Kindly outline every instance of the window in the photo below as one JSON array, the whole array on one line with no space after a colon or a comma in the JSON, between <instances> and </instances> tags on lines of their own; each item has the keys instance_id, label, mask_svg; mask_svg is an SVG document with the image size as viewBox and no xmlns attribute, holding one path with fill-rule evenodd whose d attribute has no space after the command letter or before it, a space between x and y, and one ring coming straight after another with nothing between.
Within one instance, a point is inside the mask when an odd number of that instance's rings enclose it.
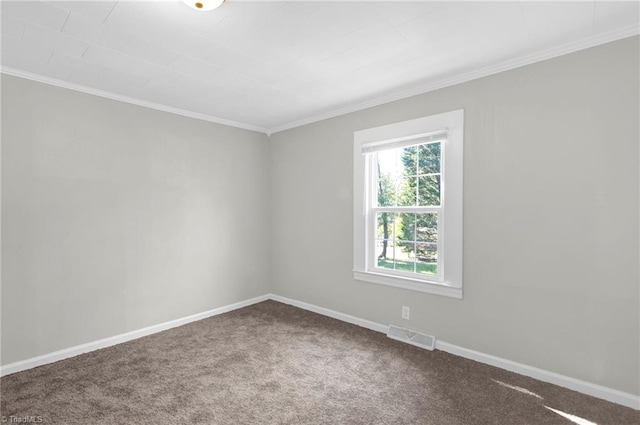
<instances>
[{"instance_id":1,"label":"window","mask_svg":"<svg viewBox=\"0 0 640 425\"><path fill-rule=\"evenodd\" d=\"M356 132L354 136L354 279L453 297L462 299L462 196L463 110L450 112Z\"/></svg>"}]
</instances>

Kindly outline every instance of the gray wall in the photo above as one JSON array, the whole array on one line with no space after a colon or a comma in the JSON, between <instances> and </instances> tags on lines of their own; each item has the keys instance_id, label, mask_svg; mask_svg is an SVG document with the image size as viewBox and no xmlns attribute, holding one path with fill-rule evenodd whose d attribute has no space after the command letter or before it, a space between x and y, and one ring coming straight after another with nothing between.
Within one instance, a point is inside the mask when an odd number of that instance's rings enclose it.
<instances>
[{"instance_id":1,"label":"gray wall","mask_svg":"<svg viewBox=\"0 0 640 425\"><path fill-rule=\"evenodd\" d=\"M638 201L639 195L639 49L638 36L478 80L272 135L270 155L272 202L272 292L381 323L400 323L401 305L411 306L411 319L406 326L434 334L443 341L635 394L640 394ZM462 108L465 112L464 209L464 301L352 280L352 151L354 131Z\"/></svg>"},{"instance_id":2,"label":"gray wall","mask_svg":"<svg viewBox=\"0 0 640 425\"><path fill-rule=\"evenodd\" d=\"M264 253L267 249L268 140L261 134L174 115L3 75L2 91L2 365L204 311L268 293L269 264Z\"/></svg>"},{"instance_id":3,"label":"gray wall","mask_svg":"<svg viewBox=\"0 0 640 425\"><path fill-rule=\"evenodd\" d=\"M640 395L639 240L639 42L635 37L482 79L272 135L269 143L264 135L155 111L2 75L2 365L185 316L271 292L378 322L402 324L400 306L411 306L412 319L406 325L458 345ZM457 300L352 280L352 148L354 131L461 108L465 108L465 299Z\"/></svg>"}]
</instances>

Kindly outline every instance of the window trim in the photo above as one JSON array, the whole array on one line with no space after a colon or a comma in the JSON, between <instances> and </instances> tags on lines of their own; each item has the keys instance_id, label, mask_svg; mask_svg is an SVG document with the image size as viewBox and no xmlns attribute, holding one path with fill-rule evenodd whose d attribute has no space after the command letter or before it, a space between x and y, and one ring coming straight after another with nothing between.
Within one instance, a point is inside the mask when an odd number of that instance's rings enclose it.
<instances>
[{"instance_id":1,"label":"window trim","mask_svg":"<svg viewBox=\"0 0 640 425\"><path fill-rule=\"evenodd\" d=\"M353 242L354 264L354 279L374 283L461 299L463 295L462 285L463 217L462 205L463 199L463 136L464 110L458 110L354 132L354 237ZM415 278L404 275L399 275L371 265L371 252L373 245L370 222L373 213L372 202L374 198L372 155L363 153L364 146L379 146L389 143L391 148L394 142L443 131L448 133L446 141L442 142L442 166L443 198L440 216L443 237L441 242L443 261L439 263L443 269L441 279L425 277Z\"/></svg>"}]
</instances>

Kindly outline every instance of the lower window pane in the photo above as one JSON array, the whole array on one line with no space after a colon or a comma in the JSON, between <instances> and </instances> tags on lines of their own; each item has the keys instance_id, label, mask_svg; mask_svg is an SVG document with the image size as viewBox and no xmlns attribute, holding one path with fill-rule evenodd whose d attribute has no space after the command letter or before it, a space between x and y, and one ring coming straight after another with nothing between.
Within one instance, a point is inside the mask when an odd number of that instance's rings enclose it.
<instances>
[{"instance_id":1,"label":"lower window pane","mask_svg":"<svg viewBox=\"0 0 640 425\"><path fill-rule=\"evenodd\" d=\"M437 274L437 261L438 255L437 248L437 244L433 243L422 243L418 242L416 245L416 272L419 273L433 274Z\"/></svg>"},{"instance_id":2,"label":"lower window pane","mask_svg":"<svg viewBox=\"0 0 640 425\"><path fill-rule=\"evenodd\" d=\"M411 260L404 260L406 259L400 260L400 259L395 261L395 270L406 272L414 273L415 271L415 262Z\"/></svg>"},{"instance_id":3,"label":"lower window pane","mask_svg":"<svg viewBox=\"0 0 640 425\"><path fill-rule=\"evenodd\" d=\"M438 213L423 213L421 214L416 214L416 240L419 242L427 242L436 243L438 240Z\"/></svg>"},{"instance_id":4,"label":"lower window pane","mask_svg":"<svg viewBox=\"0 0 640 425\"><path fill-rule=\"evenodd\" d=\"M375 252L375 267L409 273L438 275L437 223L438 213L379 213L375 216L377 222Z\"/></svg>"},{"instance_id":5,"label":"lower window pane","mask_svg":"<svg viewBox=\"0 0 640 425\"><path fill-rule=\"evenodd\" d=\"M400 271L411 272L411 273L415 272L415 242L403 240L396 241L395 265L395 269Z\"/></svg>"},{"instance_id":6,"label":"lower window pane","mask_svg":"<svg viewBox=\"0 0 640 425\"><path fill-rule=\"evenodd\" d=\"M408 241L412 241L416 240L415 234L416 214L414 213L397 213L395 219L394 226L396 238L402 240Z\"/></svg>"},{"instance_id":7,"label":"lower window pane","mask_svg":"<svg viewBox=\"0 0 640 425\"><path fill-rule=\"evenodd\" d=\"M377 222L376 235L376 239L384 240L385 239L390 239L394 237L393 233L394 229L395 217L394 213L383 212L385 213L377 213L376 218Z\"/></svg>"},{"instance_id":8,"label":"lower window pane","mask_svg":"<svg viewBox=\"0 0 640 425\"><path fill-rule=\"evenodd\" d=\"M394 258L395 248L392 240L376 240L376 266L383 268L394 269Z\"/></svg>"}]
</instances>

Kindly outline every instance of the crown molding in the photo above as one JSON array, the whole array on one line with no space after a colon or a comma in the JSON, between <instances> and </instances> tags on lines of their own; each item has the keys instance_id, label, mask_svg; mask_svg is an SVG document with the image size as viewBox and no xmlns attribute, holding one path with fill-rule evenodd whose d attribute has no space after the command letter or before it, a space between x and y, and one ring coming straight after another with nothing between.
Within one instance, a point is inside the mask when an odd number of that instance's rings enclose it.
<instances>
[{"instance_id":1,"label":"crown molding","mask_svg":"<svg viewBox=\"0 0 640 425\"><path fill-rule=\"evenodd\" d=\"M403 99L474 80L557 57L618 40L634 36L640 34L640 24L634 24L625 27L576 41L567 43L547 49L476 70L433 81L413 88L374 99L357 104L333 110L268 129L266 133L269 135L309 124Z\"/></svg>"},{"instance_id":2,"label":"crown molding","mask_svg":"<svg viewBox=\"0 0 640 425\"><path fill-rule=\"evenodd\" d=\"M8 67L0 67L0 73L6 74L118 101L187 117L266 134L268 136L280 132L309 124L362 110L474 80L557 57L618 40L634 36L640 34L640 24L635 24L608 32L557 46L476 70L429 82L416 87L387 95L356 104L336 109L270 128L266 128L163 105L56 79Z\"/></svg>"},{"instance_id":3,"label":"crown molding","mask_svg":"<svg viewBox=\"0 0 640 425\"><path fill-rule=\"evenodd\" d=\"M257 126L216 117L204 114L164 105L126 96L103 90L93 88L60 80L9 67L3 66L0 69L0 73L13 76L72 90L105 98L165 112L177 115L242 129L263 133L267 134L267 129Z\"/></svg>"}]
</instances>

